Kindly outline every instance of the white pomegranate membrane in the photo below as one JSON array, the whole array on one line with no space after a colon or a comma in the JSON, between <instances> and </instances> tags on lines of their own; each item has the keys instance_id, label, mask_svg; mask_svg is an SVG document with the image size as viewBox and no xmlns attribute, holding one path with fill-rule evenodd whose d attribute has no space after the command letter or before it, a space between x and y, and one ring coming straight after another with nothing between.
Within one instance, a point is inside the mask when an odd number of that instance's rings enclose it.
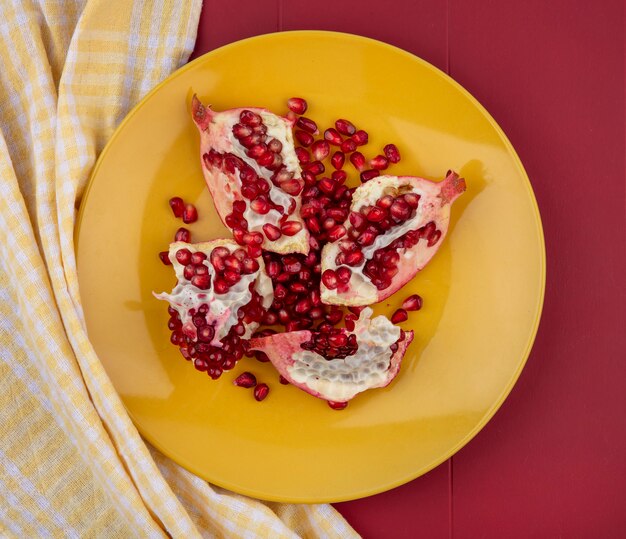
<instances>
[{"instance_id":1,"label":"white pomegranate membrane","mask_svg":"<svg viewBox=\"0 0 626 539\"><path fill-rule=\"evenodd\" d=\"M154 294L156 298L168 301L170 316L168 327L172 330L171 341L180 348L181 353L185 359L192 360L196 369L207 372L214 379L219 377L223 371L232 369L247 350L247 340L260 323L272 298L272 284L263 271L263 262L250 258L245 250L228 240L218 240L193 245L179 241L170 245L169 258L175 270L178 282L171 293Z\"/></svg>"},{"instance_id":2,"label":"white pomegranate membrane","mask_svg":"<svg viewBox=\"0 0 626 539\"><path fill-rule=\"evenodd\" d=\"M352 333L344 329L332 329L321 332L299 331L268 336L251 340L251 349L263 351L282 376L294 385L315 396L329 401L334 408L342 408L346 406L333 406L338 403L346 403L359 393L368 389L387 386L393 379L399 370L402 357L413 338L413 332L404 332L382 315L371 319L372 309L365 308Z\"/></svg>"},{"instance_id":3,"label":"white pomegranate membrane","mask_svg":"<svg viewBox=\"0 0 626 539\"><path fill-rule=\"evenodd\" d=\"M247 248L250 256L259 257L262 249L283 253L308 253L308 234L299 215L300 200L298 196L304 187L297 157L295 153L290 121L266 110L257 108L233 109L222 112L215 112L205 107L194 97L193 116L201 136L202 169L220 217L228 227L232 229L235 242Z\"/></svg>"}]
</instances>

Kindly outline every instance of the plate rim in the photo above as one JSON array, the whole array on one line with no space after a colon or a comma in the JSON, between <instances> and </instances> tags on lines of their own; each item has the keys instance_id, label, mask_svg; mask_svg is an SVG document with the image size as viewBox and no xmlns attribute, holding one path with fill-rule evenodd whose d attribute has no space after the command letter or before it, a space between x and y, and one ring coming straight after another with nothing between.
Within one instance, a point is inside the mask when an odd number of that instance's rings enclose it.
<instances>
[{"instance_id":1,"label":"plate rim","mask_svg":"<svg viewBox=\"0 0 626 539\"><path fill-rule=\"evenodd\" d=\"M74 227L73 237L77 272L78 277L78 247L83 218L94 180L110 149L126 125L154 94L172 81L197 65L206 62L213 55L249 42L289 35L299 38L310 39L321 36L337 36L353 40L371 43L408 57L444 79L472 103L499 136L520 172L532 207L538 238L540 291L532 325L518 366L498 397L473 428L459 442L430 463L398 479L373 487L346 494L321 498L304 496L296 498L270 494L225 481L211 479L195 466L166 447L144 429L118 393L119 398L141 436L163 454L187 470L213 484L240 494L267 501L289 503L336 503L360 499L391 490L419 478L449 459L473 439L489 423L511 392L528 360L537 335L544 307L546 282L546 252L545 239L540 211L530 180L521 160L512 144L500 126L489 112L467 89L445 72L422 58L397 46L372 38L352 33L323 30L292 30L260 34L229 43L201 55L177 69L151 89L129 111L116 128L98 156L83 192Z\"/></svg>"}]
</instances>

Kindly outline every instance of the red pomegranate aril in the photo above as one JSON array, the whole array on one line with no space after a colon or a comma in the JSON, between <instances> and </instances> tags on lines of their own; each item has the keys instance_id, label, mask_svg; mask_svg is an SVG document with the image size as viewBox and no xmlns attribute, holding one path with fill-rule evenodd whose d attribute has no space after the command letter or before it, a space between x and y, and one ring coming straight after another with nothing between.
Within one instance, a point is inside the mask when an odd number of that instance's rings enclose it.
<instances>
[{"instance_id":1,"label":"red pomegranate aril","mask_svg":"<svg viewBox=\"0 0 626 539\"><path fill-rule=\"evenodd\" d=\"M370 231L365 230L356 240L359 245L360 245L364 247L372 245L374 243L376 236L376 234Z\"/></svg>"},{"instance_id":2,"label":"red pomegranate aril","mask_svg":"<svg viewBox=\"0 0 626 539\"><path fill-rule=\"evenodd\" d=\"M238 123L233 126L232 131L235 137L239 139L249 136L253 133L253 129L249 126Z\"/></svg>"},{"instance_id":3,"label":"red pomegranate aril","mask_svg":"<svg viewBox=\"0 0 626 539\"><path fill-rule=\"evenodd\" d=\"M277 155L270 152L268 152L263 154L259 157L255 159L259 165L259 166L268 167L274 164Z\"/></svg>"},{"instance_id":4,"label":"red pomegranate aril","mask_svg":"<svg viewBox=\"0 0 626 539\"><path fill-rule=\"evenodd\" d=\"M327 209L326 215L332 218L337 222L344 222L346 219L348 214L348 210L340 208L331 207Z\"/></svg>"},{"instance_id":5,"label":"red pomegranate aril","mask_svg":"<svg viewBox=\"0 0 626 539\"><path fill-rule=\"evenodd\" d=\"M233 270L224 270L223 276L224 280L230 285L233 285L240 281L241 277L241 274ZM192 278L192 282L193 284L193 280Z\"/></svg>"},{"instance_id":6,"label":"red pomegranate aril","mask_svg":"<svg viewBox=\"0 0 626 539\"><path fill-rule=\"evenodd\" d=\"M318 133L317 125L314 121L307 117L301 116L296 122L296 126L305 131L309 133L314 135Z\"/></svg>"},{"instance_id":7,"label":"red pomegranate aril","mask_svg":"<svg viewBox=\"0 0 626 539\"><path fill-rule=\"evenodd\" d=\"M342 152L347 153L351 153L355 151L357 147L356 143L353 139L349 138L345 140L341 144L340 148Z\"/></svg>"},{"instance_id":8,"label":"red pomegranate aril","mask_svg":"<svg viewBox=\"0 0 626 539\"><path fill-rule=\"evenodd\" d=\"M186 265L190 263L191 261L191 253L188 249L184 248L185 249L180 249L177 251L175 256L177 261L182 265Z\"/></svg>"},{"instance_id":9,"label":"red pomegranate aril","mask_svg":"<svg viewBox=\"0 0 626 539\"><path fill-rule=\"evenodd\" d=\"M334 152L331 158L331 163L334 168L338 170L342 168L344 166L345 160L345 155L344 153L340 151L335 151L337 152Z\"/></svg>"},{"instance_id":10,"label":"red pomegranate aril","mask_svg":"<svg viewBox=\"0 0 626 539\"><path fill-rule=\"evenodd\" d=\"M327 288L332 290L337 288L338 284L338 280L335 271L331 269L327 269L322 275L321 279L324 284Z\"/></svg>"},{"instance_id":11,"label":"red pomegranate aril","mask_svg":"<svg viewBox=\"0 0 626 539\"><path fill-rule=\"evenodd\" d=\"M268 395L269 393L269 389L268 385L264 383L259 383L254 389L254 398L259 402L263 401Z\"/></svg>"},{"instance_id":12,"label":"red pomegranate aril","mask_svg":"<svg viewBox=\"0 0 626 539\"><path fill-rule=\"evenodd\" d=\"M310 299L309 298L305 298L297 302L294 309L296 313L301 314L306 313L312 308L312 304Z\"/></svg>"},{"instance_id":13,"label":"red pomegranate aril","mask_svg":"<svg viewBox=\"0 0 626 539\"><path fill-rule=\"evenodd\" d=\"M346 314L344 317L344 324L347 330L350 331L354 331L355 327L355 322L358 318L358 315L354 314Z\"/></svg>"},{"instance_id":14,"label":"red pomegranate aril","mask_svg":"<svg viewBox=\"0 0 626 539\"><path fill-rule=\"evenodd\" d=\"M329 217L327 217L322 223L322 228L326 230L329 230L333 228L336 224L336 223L333 218Z\"/></svg>"},{"instance_id":15,"label":"red pomegranate aril","mask_svg":"<svg viewBox=\"0 0 626 539\"><path fill-rule=\"evenodd\" d=\"M161 261L164 265L172 265L172 263L170 260L168 254L170 253L167 251L163 251L158 253L158 255Z\"/></svg>"},{"instance_id":16,"label":"red pomegranate aril","mask_svg":"<svg viewBox=\"0 0 626 539\"><path fill-rule=\"evenodd\" d=\"M349 217L350 222L355 229L360 230L364 228L366 224L366 220L362 214L355 212L351 212L350 216Z\"/></svg>"},{"instance_id":17,"label":"red pomegranate aril","mask_svg":"<svg viewBox=\"0 0 626 539\"><path fill-rule=\"evenodd\" d=\"M299 180L294 178L284 182L280 184L281 189L287 193L293 196L299 195L303 188L303 183Z\"/></svg>"},{"instance_id":18,"label":"red pomegranate aril","mask_svg":"<svg viewBox=\"0 0 626 539\"><path fill-rule=\"evenodd\" d=\"M395 144L387 144L383 149L384 154L391 163L398 163L401 159L400 153L398 149Z\"/></svg>"},{"instance_id":19,"label":"red pomegranate aril","mask_svg":"<svg viewBox=\"0 0 626 539\"><path fill-rule=\"evenodd\" d=\"M245 136L240 139L239 138L239 143L246 148L250 148L255 145L262 141L260 135L256 134L252 134L247 136Z\"/></svg>"},{"instance_id":20,"label":"red pomegranate aril","mask_svg":"<svg viewBox=\"0 0 626 539\"><path fill-rule=\"evenodd\" d=\"M319 289L315 288L315 289L311 290L310 296L312 302L314 306L318 306L321 305L321 295Z\"/></svg>"},{"instance_id":21,"label":"red pomegranate aril","mask_svg":"<svg viewBox=\"0 0 626 539\"><path fill-rule=\"evenodd\" d=\"M350 312L358 316L360 316L360 314L365 308L365 306L349 306L348 309Z\"/></svg>"},{"instance_id":22,"label":"red pomegranate aril","mask_svg":"<svg viewBox=\"0 0 626 539\"><path fill-rule=\"evenodd\" d=\"M307 229L315 234L319 234L321 231L321 227L319 222L316 217L312 217L305 220L305 223L307 227Z\"/></svg>"},{"instance_id":23,"label":"red pomegranate aril","mask_svg":"<svg viewBox=\"0 0 626 539\"><path fill-rule=\"evenodd\" d=\"M354 140L358 146L361 146L367 144L368 140L368 133L363 130L359 130L353 135L352 136L352 140Z\"/></svg>"},{"instance_id":24,"label":"red pomegranate aril","mask_svg":"<svg viewBox=\"0 0 626 539\"><path fill-rule=\"evenodd\" d=\"M326 314L326 320L329 324L334 325L338 324L342 319L343 317L343 312L339 309L335 308Z\"/></svg>"},{"instance_id":25,"label":"red pomegranate aril","mask_svg":"<svg viewBox=\"0 0 626 539\"><path fill-rule=\"evenodd\" d=\"M405 201L401 199L397 199L392 205L389 210L390 215L394 217L397 221L405 221L409 218L411 213L411 209L409 205Z\"/></svg>"},{"instance_id":26,"label":"red pomegranate aril","mask_svg":"<svg viewBox=\"0 0 626 539\"><path fill-rule=\"evenodd\" d=\"M324 160L330 153L330 146L327 140L319 140L314 142L311 148L311 151L314 159L320 161Z\"/></svg>"},{"instance_id":27,"label":"red pomegranate aril","mask_svg":"<svg viewBox=\"0 0 626 539\"><path fill-rule=\"evenodd\" d=\"M287 105L290 110L296 114L300 115L305 113L308 107L308 105L305 99L298 97L293 97L288 99Z\"/></svg>"},{"instance_id":28,"label":"red pomegranate aril","mask_svg":"<svg viewBox=\"0 0 626 539\"><path fill-rule=\"evenodd\" d=\"M310 162L310 155L309 153L306 149L299 147L294 149L299 162L302 166Z\"/></svg>"},{"instance_id":29,"label":"red pomegranate aril","mask_svg":"<svg viewBox=\"0 0 626 539\"><path fill-rule=\"evenodd\" d=\"M242 214L244 213L246 208L246 204L244 201L240 200L236 200L233 204L233 212L236 213Z\"/></svg>"},{"instance_id":30,"label":"red pomegranate aril","mask_svg":"<svg viewBox=\"0 0 626 539\"><path fill-rule=\"evenodd\" d=\"M292 255L284 256L283 262L283 266L286 272L293 274L299 273L302 269L302 265L300 261L296 256Z\"/></svg>"},{"instance_id":31,"label":"red pomegranate aril","mask_svg":"<svg viewBox=\"0 0 626 539\"><path fill-rule=\"evenodd\" d=\"M371 222L379 222L383 220L387 216L387 212L385 209L374 206L375 207L370 207L369 211L366 216L366 219Z\"/></svg>"},{"instance_id":32,"label":"red pomegranate aril","mask_svg":"<svg viewBox=\"0 0 626 539\"><path fill-rule=\"evenodd\" d=\"M198 214L197 210L193 204L187 203L183 211L182 218L184 223L189 224L195 222L198 218Z\"/></svg>"},{"instance_id":33,"label":"red pomegranate aril","mask_svg":"<svg viewBox=\"0 0 626 539\"><path fill-rule=\"evenodd\" d=\"M173 197L169 199L169 204L174 216L178 218L182 217L185 206L183 199L179 197Z\"/></svg>"},{"instance_id":34,"label":"red pomegranate aril","mask_svg":"<svg viewBox=\"0 0 626 539\"><path fill-rule=\"evenodd\" d=\"M317 320L323 317L324 315L324 309L320 307L313 307L309 312L309 317L313 320Z\"/></svg>"},{"instance_id":35,"label":"red pomegranate aril","mask_svg":"<svg viewBox=\"0 0 626 539\"><path fill-rule=\"evenodd\" d=\"M332 194L337 186L336 182L330 178L324 176L318 183L318 188L323 192L327 194Z\"/></svg>"},{"instance_id":36,"label":"red pomegranate aril","mask_svg":"<svg viewBox=\"0 0 626 539\"><path fill-rule=\"evenodd\" d=\"M190 265L186 265L183 271L183 275L185 279L190 280L195 274L195 268L193 265L189 264Z\"/></svg>"},{"instance_id":37,"label":"red pomegranate aril","mask_svg":"<svg viewBox=\"0 0 626 539\"><path fill-rule=\"evenodd\" d=\"M335 127L339 133L349 136L354 134L356 131L356 127L349 121L345 119L338 119L335 123Z\"/></svg>"},{"instance_id":38,"label":"red pomegranate aril","mask_svg":"<svg viewBox=\"0 0 626 539\"><path fill-rule=\"evenodd\" d=\"M343 140L341 136L337 130L333 128L330 128L324 131L324 139L328 141L331 145L340 146Z\"/></svg>"},{"instance_id":39,"label":"red pomegranate aril","mask_svg":"<svg viewBox=\"0 0 626 539\"><path fill-rule=\"evenodd\" d=\"M393 204L395 200L393 196L389 195L385 195L378 200L376 202L376 206L386 209L390 208L392 204Z\"/></svg>"},{"instance_id":40,"label":"red pomegranate aril","mask_svg":"<svg viewBox=\"0 0 626 539\"><path fill-rule=\"evenodd\" d=\"M269 203L265 197L259 197L254 200L252 200L250 204L250 208L256 213L263 215L268 213L271 208Z\"/></svg>"},{"instance_id":41,"label":"red pomegranate aril","mask_svg":"<svg viewBox=\"0 0 626 539\"><path fill-rule=\"evenodd\" d=\"M361 172L360 177L362 183L365 183L380 175L380 170L371 169Z\"/></svg>"},{"instance_id":42,"label":"red pomegranate aril","mask_svg":"<svg viewBox=\"0 0 626 539\"><path fill-rule=\"evenodd\" d=\"M427 239L429 239L436 230L436 226L434 222L431 221L425 225L421 230L421 237Z\"/></svg>"},{"instance_id":43,"label":"red pomegranate aril","mask_svg":"<svg viewBox=\"0 0 626 539\"><path fill-rule=\"evenodd\" d=\"M282 233L287 236L293 236L302 230L302 224L296 221L287 221L282 224L281 229Z\"/></svg>"},{"instance_id":44,"label":"red pomegranate aril","mask_svg":"<svg viewBox=\"0 0 626 539\"><path fill-rule=\"evenodd\" d=\"M247 257L243 260L242 265L242 273L245 274L250 274L256 272L259 268L259 264L256 260L252 258Z\"/></svg>"},{"instance_id":45,"label":"red pomegranate aril","mask_svg":"<svg viewBox=\"0 0 626 539\"><path fill-rule=\"evenodd\" d=\"M429 236L427 246L430 247L434 246L439 240L441 236L441 232L440 230L436 230Z\"/></svg>"},{"instance_id":46,"label":"red pomegranate aril","mask_svg":"<svg viewBox=\"0 0 626 539\"><path fill-rule=\"evenodd\" d=\"M406 310L402 308L400 308L395 311L391 318L391 321L395 324L403 322L407 320L408 319L408 315Z\"/></svg>"},{"instance_id":47,"label":"red pomegranate aril","mask_svg":"<svg viewBox=\"0 0 626 539\"><path fill-rule=\"evenodd\" d=\"M257 382L256 377L252 373L248 372L244 372L237 377L232 383L236 386L246 388L251 388L256 386Z\"/></svg>"},{"instance_id":48,"label":"red pomegranate aril","mask_svg":"<svg viewBox=\"0 0 626 539\"><path fill-rule=\"evenodd\" d=\"M309 133L305 131L301 130L296 130L294 134L296 139L301 145L305 147L309 147L315 140L313 136Z\"/></svg>"},{"instance_id":49,"label":"red pomegranate aril","mask_svg":"<svg viewBox=\"0 0 626 539\"><path fill-rule=\"evenodd\" d=\"M360 152L355 152L350 155L350 160L353 165L357 170L361 171L364 169L366 161L364 155Z\"/></svg>"},{"instance_id":50,"label":"red pomegranate aril","mask_svg":"<svg viewBox=\"0 0 626 539\"><path fill-rule=\"evenodd\" d=\"M267 147L269 151L276 153L280 153L282 150L283 146L281 142L277 139L272 139L267 143Z\"/></svg>"},{"instance_id":51,"label":"red pomegranate aril","mask_svg":"<svg viewBox=\"0 0 626 539\"><path fill-rule=\"evenodd\" d=\"M208 289L210 285L210 277L207 273L203 275L194 275L191 279L191 284L201 289Z\"/></svg>"},{"instance_id":52,"label":"red pomegranate aril","mask_svg":"<svg viewBox=\"0 0 626 539\"><path fill-rule=\"evenodd\" d=\"M284 385L288 385L290 382L285 378L281 375L279 373L279 380L280 384Z\"/></svg>"},{"instance_id":53,"label":"red pomegranate aril","mask_svg":"<svg viewBox=\"0 0 626 539\"><path fill-rule=\"evenodd\" d=\"M203 262L207 257L205 253L201 252L193 252L191 256L191 263L195 265L199 265L203 263Z\"/></svg>"},{"instance_id":54,"label":"red pomegranate aril","mask_svg":"<svg viewBox=\"0 0 626 539\"><path fill-rule=\"evenodd\" d=\"M317 176L321 174L325 171L325 167L322 162L318 161L314 161L305 165L303 168Z\"/></svg>"},{"instance_id":55,"label":"red pomegranate aril","mask_svg":"<svg viewBox=\"0 0 626 539\"><path fill-rule=\"evenodd\" d=\"M327 232L327 236L329 241L333 242L345 236L346 232L346 228L342 225L336 225Z\"/></svg>"},{"instance_id":56,"label":"red pomegranate aril","mask_svg":"<svg viewBox=\"0 0 626 539\"><path fill-rule=\"evenodd\" d=\"M253 127L261 125L262 121L261 116L249 110L243 110L240 114L240 122L245 125Z\"/></svg>"},{"instance_id":57,"label":"red pomegranate aril","mask_svg":"<svg viewBox=\"0 0 626 539\"><path fill-rule=\"evenodd\" d=\"M421 309L423 302L422 298L417 294L413 294L405 299L402 304L402 308L407 311L416 311Z\"/></svg>"},{"instance_id":58,"label":"red pomegranate aril","mask_svg":"<svg viewBox=\"0 0 626 539\"><path fill-rule=\"evenodd\" d=\"M270 223L263 224L263 230L267 238L271 241L275 241L281 237L282 233L280 229L274 225Z\"/></svg>"},{"instance_id":59,"label":"red pomegranate aril","mask_svg":"<svg viewBox=\"0 0 626 539\"><path fill-rule=\"evenodd\" d=\"M246 154L250 157L255 159L263 155L268 152L268 148L266 144L261 142L249 148Z\"/></svg>"},{"instance_id":60,"label":"red pomegranate aril","mask_svg":"<svg viewBox=\"0 0 626 539\"><path fill-rule=\"evenodd\" d=\"M345 409L348 405L348 402L343 402L327 401L328 406L332 409L335 410L341 410Z\"/></svg>"},{"instance_id":61,"label":"red pomegranate aril","mask_svg":"<svg viewBox=\"0 0 626 539\"><path fill-rule=\"evenodd\" d=\"M328 340L329 344L337 348L345 347L348 343L348 336L343 333L336 333L328 336Z\"/></svg>"},{"instance_id":62,"label":"red pomegranate aril","mask_svg":"<svg viewBox=\"0 0 626 539\"><path fill-rule=\"evenodd\" d=\"M214 280L213 289L214 290L216 294L224 294L228 292L229 286L226 282L226 281L219 279Z\"/></svg>"},{"instance_id":63,"label":"red pomegranate aril","mask_svg":"<svg viewBox=\"0 0 626 539\"><path fill-rule=\"evenodd\" d=\"M352 272L349 268L345 266L341 266L336 270L336 274L337 278L340 282L344 284L348 283L351 277Z\"/></svg>"},{"instance_id":64,"label":"red pomegranate aril","mask_svg":"<svg viewBox=\"0 0 626 539\"><path fill-rule=\"evenodd\" d=\"M176 231L175 235L174 240L178 242L179 241L183 242L190 243L191 239L191 232L187 229L183 227L181 227Z\"/></svg>"},{"instance_id":65,"label":"red pomegranate aril","mask_svg":"<svg viewBox=\"0 0 626 539\"><path fill-rule=\"evenodd\" d=\"M370 162L370 167L373 169L379 170L383 170L387 169L389 165L389 161L388 160L385 156L381 155L377 155L377 156L371 159Z\"/></svg>"}]
</instances>

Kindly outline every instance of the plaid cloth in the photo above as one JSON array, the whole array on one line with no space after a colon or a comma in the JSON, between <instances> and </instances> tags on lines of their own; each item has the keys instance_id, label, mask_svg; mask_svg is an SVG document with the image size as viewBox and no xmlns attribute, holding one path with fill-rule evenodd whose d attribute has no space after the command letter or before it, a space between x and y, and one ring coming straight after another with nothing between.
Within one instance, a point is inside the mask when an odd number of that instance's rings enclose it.
<instances>
[{"instance_id":1,"label":"plaid cloth","mask_svg":"<svg viewBox=\"0 0 626 539\"><path fill-rule=\"evenodd\" d=\"M145 445L129 418L86 336L76 276L73 235L76 210L95 160L117 125L133 105L158 82L187 61L195 41L201 1L137 0L129 3L109 0L3 0L0 4L0 352L0 536L5 537L281 537L357 537L353 531L331 506L264 503L211 486Z\"/></svg>"}]
</instances>

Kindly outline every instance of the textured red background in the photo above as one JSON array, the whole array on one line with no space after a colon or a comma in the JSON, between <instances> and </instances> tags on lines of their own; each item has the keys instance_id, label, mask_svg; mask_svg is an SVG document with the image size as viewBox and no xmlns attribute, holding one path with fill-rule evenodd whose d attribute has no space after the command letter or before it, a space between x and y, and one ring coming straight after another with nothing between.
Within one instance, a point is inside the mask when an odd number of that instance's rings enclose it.
<instances>
[{"instance_id":1,"label":"textured red background","mask_svg":"<svg viewBox=\"0 0 626 539\"><path fill-rule=\"evenodd\" d=\"M205 1L201 19L195 55L245 37L284 30L307 29L333 30L365 35L404 48L444 70L470 91L493 115L513 143L529 175L541 210L547 249L547 285L544 312L534 349L517 385L496 416L468 446L432 472L390 492L335 506L365 538L429 538L626 537L626 306L625 116L624 3L619 0L592 2L555 1L365 0L345 0L329 3L295 1Z\"/></svg>"}]
</instances>

